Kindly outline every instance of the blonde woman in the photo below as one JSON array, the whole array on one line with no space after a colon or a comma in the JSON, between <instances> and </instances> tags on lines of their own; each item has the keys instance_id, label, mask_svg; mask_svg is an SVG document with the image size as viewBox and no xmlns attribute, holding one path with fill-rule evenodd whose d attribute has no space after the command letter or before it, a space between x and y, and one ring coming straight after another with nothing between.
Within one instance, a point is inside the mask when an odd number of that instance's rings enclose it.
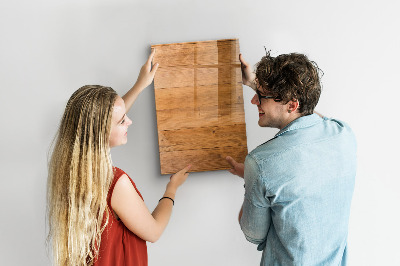
<instances>
[{"instance_id":1,"label":"blonde woman","mask_svg":"<svg viewBox=\"0 0 400 266\"><path fill-rule=\"evenodd\" d=\"M152 65L154 49L140 72L136 83L121 99L112 88L100 86L85 86L75 91L69 100L62 118L49 165L48 194L49 241L52 246L54 265L147 265L147 252L146 241L154 242L158 240L169 221L177 188L187 180L190 165L171 177L164 194L154 211L150 213L134 183L127 174L120 169L112 166L110 148L125 144L127 140L127 130L132 122L126 114L141 91L151 84L159 64Z\"/></svg>"}]
</instances>

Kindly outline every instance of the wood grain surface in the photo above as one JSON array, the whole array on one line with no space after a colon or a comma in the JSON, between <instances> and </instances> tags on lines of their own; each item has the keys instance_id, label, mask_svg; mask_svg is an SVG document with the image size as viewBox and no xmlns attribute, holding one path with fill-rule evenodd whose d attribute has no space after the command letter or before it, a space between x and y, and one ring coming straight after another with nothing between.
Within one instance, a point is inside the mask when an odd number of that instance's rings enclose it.
<instances>
[{"instance_id":1,"label":"wood grain surface","mask_svg":"<svg viewBox=\"0 0 400 266\"><path fill-rule=\"evenodd\" d=\"M243 162L247 154L247 145L240 63L238 59L239 53L239 41L235 39L154 45L156 51L153 61L160 64L154 80L158 135L160 158L161 174L170 174L178 171L189 164L192 164L191 172L218 170L231 168L224 158L229 155L239 162Z\"/></svg>"}]
</instances>

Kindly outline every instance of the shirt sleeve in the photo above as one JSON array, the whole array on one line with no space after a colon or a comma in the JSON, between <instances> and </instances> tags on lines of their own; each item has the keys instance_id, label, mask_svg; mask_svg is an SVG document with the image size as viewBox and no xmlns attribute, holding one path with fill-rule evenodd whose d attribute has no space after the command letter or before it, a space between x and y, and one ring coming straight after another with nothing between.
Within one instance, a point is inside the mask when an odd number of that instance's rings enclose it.
<instances>
[{"instance_id":1,"label":"shirt sleeve","mask_svg":"<svg viewBox=\"0 0 400 266\"><path fill-rule=\"evenodd\" d=\"M259 167L256 161L249 154L245 161L245 170L244 174L245 184L245 192L242 215L240 221L241 230L242 230L247 240L252 243L265 245L268 231L271 224L270 203L268 199L265 186L260 175Z\"/></svg>"}]
</instances>

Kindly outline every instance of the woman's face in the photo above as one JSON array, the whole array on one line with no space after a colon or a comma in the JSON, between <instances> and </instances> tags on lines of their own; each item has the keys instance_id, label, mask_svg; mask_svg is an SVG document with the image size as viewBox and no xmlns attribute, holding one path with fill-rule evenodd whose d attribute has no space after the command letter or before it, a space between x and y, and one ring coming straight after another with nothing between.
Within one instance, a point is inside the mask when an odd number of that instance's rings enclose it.
<instances>
[{"instance_id":1,"label":"woman's face","mask_svg":"<svg viewBox=\"0 0 400 266\"><path fill-rule=\"evenodd\" d=\"M114 105L112 117L111 128L110 138L109 143L110 147L113 147L125 144L127 143L127 132L128 128L132 123L132 121L127 117L126 112L125 105L123 99L120 97L118 95Z\"/></svg>"}]
</instances>

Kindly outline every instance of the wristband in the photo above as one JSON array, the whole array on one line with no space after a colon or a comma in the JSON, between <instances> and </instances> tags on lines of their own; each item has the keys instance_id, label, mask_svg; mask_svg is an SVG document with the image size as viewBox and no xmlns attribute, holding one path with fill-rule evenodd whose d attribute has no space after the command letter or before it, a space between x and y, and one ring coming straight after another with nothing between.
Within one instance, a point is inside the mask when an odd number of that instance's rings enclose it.
<instances>
[{"instance_id":1,"label":"wristband","mask_svg":"<svg viewBox=\"0 0 400 266\"><path fill-rule=\"evenodd\" d=\"M172 198L168 197L162 197L159 201L159 203L162 199L167 198L165 199L170 199L173 203L174 206L174 200Z\"/></svg>"}]
</instances>

